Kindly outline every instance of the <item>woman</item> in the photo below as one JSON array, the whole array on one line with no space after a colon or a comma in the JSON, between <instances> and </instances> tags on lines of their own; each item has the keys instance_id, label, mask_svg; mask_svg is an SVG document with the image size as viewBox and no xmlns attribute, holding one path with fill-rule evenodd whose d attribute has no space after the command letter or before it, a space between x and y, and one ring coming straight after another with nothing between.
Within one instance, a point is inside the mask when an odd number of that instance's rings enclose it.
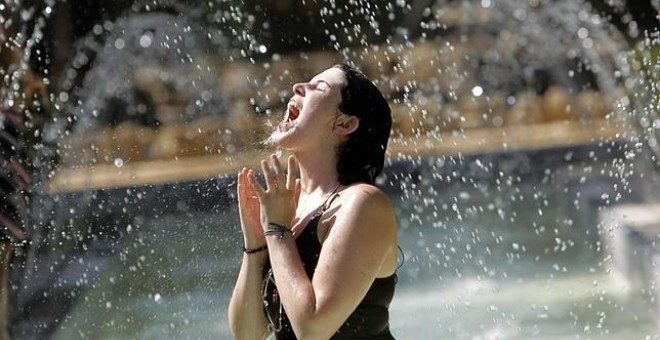
<instances>
[{"instance_id":1,"label":"woman","mask_svg":"<svg viewBox=\"0 0 660 340\"><path fill-rule=\"evenodd\" d=\"M392 299L396 282L397 248L397 229L392 206L384 193L374 186L375 177L382 171L385 151L392 123L389 105L374 84L361 73L347 65L341 64L324 71L308 82L295 84L284 119L269 139L279 147L291 152L285 174L276 155L262 161L261 166L266 182L265 189L257 180L255 170L243 168L238 175L238 196L241 225L245 243L243 261L229 307L229 323L234 336L240 339L262 339L274 331L277 339L392 339L388 324L388 306ZM296 179L296 167L301 177Z\"/></svg>"}]
</instances>

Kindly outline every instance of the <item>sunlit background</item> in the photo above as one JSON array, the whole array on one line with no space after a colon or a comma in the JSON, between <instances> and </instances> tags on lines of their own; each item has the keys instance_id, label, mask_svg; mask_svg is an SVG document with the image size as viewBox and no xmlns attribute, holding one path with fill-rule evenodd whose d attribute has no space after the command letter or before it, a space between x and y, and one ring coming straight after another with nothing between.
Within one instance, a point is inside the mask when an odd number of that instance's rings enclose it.
<instances>
[{"instance_id":1,"label":"sunlit background","mask_svg":"<svg viewBox=\"0 0 660 340\"><path fill-rule=\"evenodd\" d=\"M242 241L235 203L235 172L273 151L261 142L281 119L293 85L341 61L355 65L376 83L391 104L394 122L385 170L378 182L396 205L401 250L397 291L391 309L391 330L398 339L660 339L660 230L659 1L605 0L336 0L332 1L184 0L4 0L0 5L0 64L2 112L0 119L2 209L11 206L20 223L13 226L0 219L6 237L1 242L0 306L11 339L230 339L225 312L240 262Z\"/></svg>"}]
</instances>

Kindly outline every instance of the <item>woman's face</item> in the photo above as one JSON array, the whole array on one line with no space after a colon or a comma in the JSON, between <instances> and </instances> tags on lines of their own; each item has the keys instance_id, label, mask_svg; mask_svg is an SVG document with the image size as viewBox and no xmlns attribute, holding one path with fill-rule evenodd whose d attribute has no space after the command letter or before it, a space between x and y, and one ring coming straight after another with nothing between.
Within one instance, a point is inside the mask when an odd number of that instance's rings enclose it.
<instances>
[{"instance_id":1,"label":"woman's face","mask_svg":"<svg viewBox=\"0 0 660 340\"><path fill-rule=\"evenodd\" d=\"M294 95L289 101L283 121L278 126L269 139L284 149L295 150L301 146L316 142L327 143L329 135L333 132L334 123L339 113L338 106L341 101L341 90L344 86L345 78L342 70L338 68L330 68L312 78L309 82L294 84L293 89Z\"/></svg>"}]
</instances>

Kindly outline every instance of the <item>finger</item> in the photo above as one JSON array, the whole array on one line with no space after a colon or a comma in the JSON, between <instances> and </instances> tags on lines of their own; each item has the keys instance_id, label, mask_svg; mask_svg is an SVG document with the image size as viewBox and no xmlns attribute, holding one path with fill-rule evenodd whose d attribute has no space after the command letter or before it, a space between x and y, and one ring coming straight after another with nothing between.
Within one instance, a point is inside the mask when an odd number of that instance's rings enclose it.
<instances>
[{"instance_id":1,"label":"finger","mask_svg":"<svg viewBox=\"0 0 660 340\"><path fill-rule=\"evenodd\" d=\"M295 190L296 188L296 171L295 166L296 164L295 157L291 156L289 156L288 160L287 169L286 188L289 190Z\"/></svg>"},{"instance_id":2,"label":"finger","mask_svg":"<svg viewBox=\"0 0 660 340\"><path fill-rule=\"evenodd\" d=\"M248 168L243 168L239 173L238 177L237 188L238 198L239 202L246 202L254 198L255 194L254 195L252 187L248 180Z\"/></svg>"},{"instance_id":3,"label":"finger","mask_svg":"<svg viewBox=\"0 0 660 340\"><path fill-rule=\"evenodd\" d=\"M278 158L274 153L272 156L271 154L271 163L273 164L273 168L276 176L276 180L280 183L285 183L285 179L280 162Z\"/></svg>"},{"instance_id":4,"label":"finger","mask_svg":"<svg viewBox=\"0 0 660 340\"><path fill-rule=\"evenodd\" d=\"M276 177L271 168L266 160L262 160L261 162L261 166L266 182L268 191L277 189L277 182Z\"/></svg>"},{"instance_id":5,"label":"finger","mask_svg":"<svg viewBox=\"0 0 660 340\"><path fill-rule=\"evenodd\" d=\"M241 200L244 188L244 179L243 170L242 170L238 172L237 177L237 192L239 202Z\"/></svg>"},{"instance_id":6,"label":"finger","mask_svg":"<svg viewBox=\"0 0 660 340\"><path fill-rule=\"evenodd\" d=\"M250 170L247 177L248 181L257 197L261 200L265 197L265 190L257 180L254 171Z\"/></svg>"},{"instance_id":7,"label":"finger","mask_svg":"<svg viewBox=\"0 0 660 340\"><path fill-rule=\"evenodd\" d=\"M238 172L237 179L237 185L239 189L243 189L246 184L246 175L247 173L245 167Z\"/></svg>"}]
</instances>

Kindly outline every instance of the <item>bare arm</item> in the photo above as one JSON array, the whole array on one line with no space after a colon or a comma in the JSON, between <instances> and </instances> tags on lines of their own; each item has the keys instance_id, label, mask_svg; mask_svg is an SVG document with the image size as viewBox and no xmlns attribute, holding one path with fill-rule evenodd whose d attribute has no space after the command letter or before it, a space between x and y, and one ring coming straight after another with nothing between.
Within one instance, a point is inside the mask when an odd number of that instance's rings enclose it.
<instances>
[{"instance_id":1,"label":"bare arm","mask_svg":"<svg viewBox=\"0 0 660 340\"><path fill-rule=\"evenodd\" d=\"M381 269L385 260L396 248L396 225L393 210L387 197L377 188L367 185L356 185L345 190L342 194L339 210L335 214L335 221L323 245L316 270L312 281L307 277L296 247L294 238L288 234L282 239L276 236L267 237L271 264L281 299L296 336L302 339L326 339L332 336L355 309L366 293ZM277 196L276 190L267 192L257 189L262 203L262 215L264 209L277 215L277 203L270 204L268 194ZM282 181L282 174L267 174L267 177L279 176Z\"/></svg>"},{"instance_id":2,"label":"bare arm","mask_svg":"<svg viewBox=\"0 0 660 340\"><path fill-rule=\"evenodd\" d=\"M264 339L268 336L270 332L267 325L267 321L264 315L261 294L262 272L267 256L265 252L253 254L244 254L243 260L236 284L230 301L228 313L229 322L232 333L236 339Z\"/></svg>"},{"instance_id":3,"label":"bare arm","mask_svg":"<svg viewBox=\"0 0 660 340\"><path fill-rule=\"evenodd\" d=\"M230 329L236 339L265 339L269 333L267 321L264 315L261 294L261 287L263 276L262 272L267 258L267 253L263 251L255 254L244 254L239 274L228 308L228 316ZM248 169L244 169L238 174L237 189L240 220L246 248L257 248L265 244L265 240L262 234L259 217L259 203L252 188L247 182Z\"/></svg>"}]
</instances>

